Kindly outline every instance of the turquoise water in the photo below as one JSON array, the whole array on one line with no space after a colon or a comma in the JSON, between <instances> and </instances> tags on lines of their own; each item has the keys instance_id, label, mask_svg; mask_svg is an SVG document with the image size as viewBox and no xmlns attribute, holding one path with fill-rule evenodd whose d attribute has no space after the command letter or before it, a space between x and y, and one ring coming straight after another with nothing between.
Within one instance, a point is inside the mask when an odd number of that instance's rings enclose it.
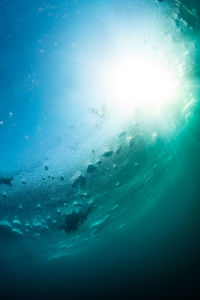
<instances>
[{"instance_id":1,"label":"turquoise water","mask_svg":"<svg viewBox=\"0 0 200 300\"><path fill-rule=\"evenodd\" d=\"M189 297L193 300L198 289L199 273L199 213L200 133L199 78L200 74L199 53L200 6L198 1L155 1L151 0L119 1L9 1L0 2L0 77L0 239L1 289L2 299L77 299L165 299Z\"/></svg>"}]
</instances>

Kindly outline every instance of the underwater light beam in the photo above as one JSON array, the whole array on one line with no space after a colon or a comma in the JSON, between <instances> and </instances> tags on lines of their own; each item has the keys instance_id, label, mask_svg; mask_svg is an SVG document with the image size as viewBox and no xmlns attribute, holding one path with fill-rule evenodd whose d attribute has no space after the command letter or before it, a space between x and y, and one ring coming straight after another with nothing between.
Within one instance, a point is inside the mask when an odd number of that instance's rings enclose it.
<instances>
[{"instance_id":1,"label":"underwater light beam","mask_svg":"<svg viewBox=\"0 0 200 300\"><path fill-rule=\"evenodd\" d=\"M175 69L169 65L169 62L163 61L155 56L149 55L145 53L138 54L138 53L131 54L123 53L123 55L113 57L113 58L103 64L100 68L101 94L107 99L106 102L110 110L117 113L124 118L127 119L137 110L146 114L147 113L152 117L156 114L160 114L166 107L170 109L170 105L176 101L179 82Z\"/></svg>"},{"instance_id":2,"label":"underwater light beam","mask_svg":"<svg viewBox=\"0 0 200 300\"><path fill-rule=\"evenodd\" d=\"M167 66L161 64L155 60L144 57L136 57L134 58L130 57L125 59L119 59L110 63L104 72L105 83L104 83L110 99L114 99L115 105L121 109L125 108L129 110L132 110L137 107L145 107L153 109L160 110L162 106L174 100L176 95L177 82L174 78L173 73Z\"/></svg>"}]
</instances>

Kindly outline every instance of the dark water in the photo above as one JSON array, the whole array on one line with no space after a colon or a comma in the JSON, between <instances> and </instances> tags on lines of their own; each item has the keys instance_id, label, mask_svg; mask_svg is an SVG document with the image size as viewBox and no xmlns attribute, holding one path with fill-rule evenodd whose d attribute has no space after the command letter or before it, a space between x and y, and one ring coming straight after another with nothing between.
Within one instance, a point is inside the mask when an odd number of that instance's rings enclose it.
<instances>
[{"instance_id":1,"label":"dark water","mask_svg":"<svg viewBox=\"0 0 200 300\"><path fill-rule=\"evenodd\" d=\"M199 100L200 82L200 5L198 1L155 1L151 0L119 1L0 1L0 228L0 299L199 299L199 261L200 241L199 237L200 197L200 107ZM168 78L168 70L172 77Z\"/></svg>"}]
</instances>

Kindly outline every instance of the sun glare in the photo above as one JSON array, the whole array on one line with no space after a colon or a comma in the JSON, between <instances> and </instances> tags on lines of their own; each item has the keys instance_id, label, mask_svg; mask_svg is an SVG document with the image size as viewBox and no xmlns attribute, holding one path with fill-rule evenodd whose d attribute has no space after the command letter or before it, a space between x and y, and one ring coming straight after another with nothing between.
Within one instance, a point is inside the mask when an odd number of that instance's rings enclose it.
<instances>
[{"instance_id":1,"label":"sun glare","mask_svg":"<svg viewBox=\"0 0 200 300\"><path fill-rule=\"evenodd\" d=\"M177 86L177 80L175 80L173 73L166 65L163 65L152 59L146 59L145 57L127 58L126 59L113 61L108 67L104 73L104 84L109 98L117 109L131 111L138 107L143 109L160 110L164 104L165 105L175 99Z\"/></svg>"}]
</instances>

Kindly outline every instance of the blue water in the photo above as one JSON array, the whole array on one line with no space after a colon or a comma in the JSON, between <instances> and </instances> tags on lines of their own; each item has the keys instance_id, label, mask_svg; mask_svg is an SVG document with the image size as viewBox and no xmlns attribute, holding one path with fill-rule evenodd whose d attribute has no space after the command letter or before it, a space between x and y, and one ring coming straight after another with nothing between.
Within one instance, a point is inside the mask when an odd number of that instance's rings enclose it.
<instances>
[{"instance_id":1,"label":"blue water","mask_svg":"<svg viewBox=\"0 0 200 300\"><path fill-rule=\"evenodd\" d=\"M199 228L200 122L199 112L200 68L200 6L198 1L179 0L89 1L31 1L1 0L0 5L0 226L0 299L161 299L181 298L195 299L199 281ZM173 101L162 104L145 104L132 107L125 97L121 100L118 94L120 82L111 84L108 68L117 69L119 60L130 61L133 54L140 63L140 57L169 67L173 72L173 81L178 81ZM149 85L143 80L141 94ZM131 93L138 89L135 85L136 76ZM161 83L157 79L157 91Z\"/></svg>"}]
</instances>

